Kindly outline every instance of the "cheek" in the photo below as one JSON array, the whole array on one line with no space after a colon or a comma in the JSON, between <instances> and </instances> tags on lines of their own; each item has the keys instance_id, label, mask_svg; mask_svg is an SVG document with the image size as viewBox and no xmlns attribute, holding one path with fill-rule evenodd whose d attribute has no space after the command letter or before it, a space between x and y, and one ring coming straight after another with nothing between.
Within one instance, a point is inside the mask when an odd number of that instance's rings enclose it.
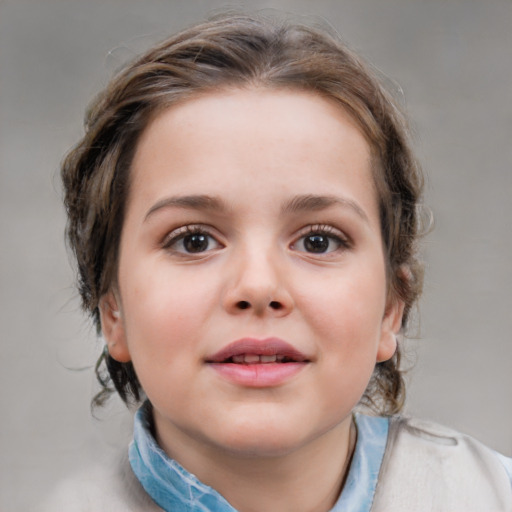
<instances>
[{"instance_id":1,"label":"cheek","mask_svg":"<svg viewBox=\"0 0 512 512\"><path fill-rule=\"evenodd\" d=\"M302 310L307 317L309 325L313 326L318 336L324 352L339 362L350 360L363 360L375 355L380 337L386 298L386 286L384 272L377 267L375 272L357 271L342 273L323 282L319 281L313 283L309 280L309 293L302 293ZM376 362L369 360L371 366Z\"/></svg>"},{"instance_id":2,"label":"cheek","mask_svg":"<svg viewBox=\"0 0 512 512\"><path fill-rule=\"evenodd\" d=\"M202 348L201 343L205 325L205 310L210 306L205 303L204 286L200 286L196 283L178 279L179 276L164 274L160 272L133 272L124 282L123 309L126 316L126 339L131 358L143 389L154 404L168 406L172 403L179 408L185 408L189 394L194 391L183 384L192 383L201 363Z\"/></svg>"},{"instance_id":3,"label":"cheek","mask_svg":"<svg viewBox=\"0 0 512 512\"><path fill-rule=\"evenodd\" d=\"M311 318L320 328L324 327L327 333L351 334L356 339L365 338L367 334L380 329L381 324L385 309L386 291L384 279L338 279L332 278L323 286L317 287L316 292L311 291L308 297L304 296L309 304L305 309L311 312Z\"/></svg>"},{"instance_id":4,"label":"cheek","mask_svg":"<svg viewBox=\"0 0 512 512\"><path fill-rule=\"evenodd\" d=\"M213 298L218 296L215 283L194 272L177 271L157 259L153 264L145 264L142 268L130 267L130 272L120 276L121 294L123 298L123 308L126 321L126 337L132 358L164 364L194 349L202 331L207 328L207 321L211 309L215 307Z\"/></svg>"}]
</instances>

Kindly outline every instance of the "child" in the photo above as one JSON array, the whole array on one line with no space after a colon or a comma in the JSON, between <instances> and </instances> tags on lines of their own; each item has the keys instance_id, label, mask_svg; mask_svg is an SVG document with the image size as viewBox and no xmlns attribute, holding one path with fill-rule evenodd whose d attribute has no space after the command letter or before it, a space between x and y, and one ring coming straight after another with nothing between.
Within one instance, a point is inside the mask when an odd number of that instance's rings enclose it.
<instances>
[{"instance_id":1,"label":"child","mask_svg":"<svg viewBox=\"0 0 512 512\"><path fill-rule=\"evenodd\" d=\"M398 338L405 330L409 314L421 291L422 273L416 257L422 177L410 149L403 115L366 66L334 36L306 27L242 15L227 15L191 28L160 44L122 71L92 105L87 118L85 136L66 158L62 171L68 220L68 237L78 263L81 297L107 342L100 364L106 363L109 378L100 375L104 390L96 399L97 406L111 393L110 381L126 403L140 403L128 456L114 472L89 475L88 481L65 482L51 510L130 511L476 511L512 511L512 461L460 434L432 424L398 417L404 398ZM353 414L359 403L370 407L378 416Z\"/></svg>"}]
</instances>

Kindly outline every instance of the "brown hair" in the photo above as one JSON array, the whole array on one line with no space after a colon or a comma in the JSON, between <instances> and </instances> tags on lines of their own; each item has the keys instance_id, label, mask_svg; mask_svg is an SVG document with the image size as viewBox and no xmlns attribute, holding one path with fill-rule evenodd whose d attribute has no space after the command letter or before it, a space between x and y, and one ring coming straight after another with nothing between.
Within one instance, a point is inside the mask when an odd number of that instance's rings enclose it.
<instances>
[{"instance_id":1,"label":"brown hair","mask_svg":"<svg viewBox=\"0 0 512 512\"><path fill-rule=\"evenodd\" d=\"M67 235L78 264L79 288L84 309L91 314L100 332L98 301L116 282L119 241L128 191L130 166L138 139L156 113L197 93L229 87L261 87L312 91L338 102L354 119L366 137L372 151L374 176L379 202L382 234L387 258L389 295L405 301L402 329L406 326L410 310L421 292L422 272L416 257L418 226L417 206L421 195L422 177L409 145L405 119L397 105L367 65L327 29L319 30L306 26L254 16L232 14L218 17L183 31L158 45L130 64L111 81L90 106L85 121L85 136L67 156L62 165L62 174L68 218ZM400 411L404 396L404 384L400 369L400 346L392 360L377 364L362 401L385 415ZM140 401L142 390L131 363L119 363L104 351L95 369L103 390L94 400L99 405L112 391L110 380L125 402ZM104 362L109 373L102 370Z\"/></svg>"}]
</instances>

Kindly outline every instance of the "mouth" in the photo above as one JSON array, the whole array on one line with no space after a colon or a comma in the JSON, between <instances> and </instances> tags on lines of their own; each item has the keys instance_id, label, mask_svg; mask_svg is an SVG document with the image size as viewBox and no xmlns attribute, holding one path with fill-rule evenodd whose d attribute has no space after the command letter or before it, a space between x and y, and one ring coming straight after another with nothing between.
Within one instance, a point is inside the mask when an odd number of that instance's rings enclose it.
<instances>
[{"instance_id":1,"label":"mouth","mask_svg":"<svg viewBox=\"0 0 512 512\"><path fill-rule=\"evenodd\" d=\"M311 361L307 356L284 341L276 338L270 338L262 340L247 338L231 343L207 359L206 363L219 375L224 379L238 386L254 388L268 388L283 385L306 368Z\"/></svg>"},{"instance_id":2,"label":"mouth","mask_svg":"<svg viewBox=\"0 0 512 512\"><path fill-rule=\"evenodd\" d=\"M304 363L309 362L308 357L288 343L277 338L269 338L260 340L249 338L246 338L236 341L228 345L207 359L207 363L242 364L249 365L278 363L282 364L293 363Z\"/></svg>"},{"instance_id":3,"label":"mouth","mask_svg":"<svg viewBox=\"0 0 512 512\"><path fill-rule=\"evenodd\" d=\"M263 364L278 363L282 363L303 362L291 357L282 355L282 354L265 355L257 354L239 354L241 355L236 355L222 361L220 363L247 364Z\"/></svg>"}]
</instances>

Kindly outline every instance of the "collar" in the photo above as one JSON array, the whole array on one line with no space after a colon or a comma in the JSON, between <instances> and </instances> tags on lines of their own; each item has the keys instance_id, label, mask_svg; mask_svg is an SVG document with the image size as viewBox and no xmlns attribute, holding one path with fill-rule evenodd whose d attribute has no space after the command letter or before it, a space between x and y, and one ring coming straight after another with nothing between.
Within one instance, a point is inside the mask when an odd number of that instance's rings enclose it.
<instances>
[{"instance_id":1,"label":"collar","mask_svg":"<svg viewBox=\"0 0 512 512\"><path fill-rule=\"evenodd\" d=\"M134 438L129 448L129 458L132 469L145 490L158 505L167 512L178 510L185 512L237 512L215 489L204 484L174 460L168 457L156 442L152 433L152 416L150 403L146 402L136 413L134 423ZM340 512L348 510L355 512L366 512L370 511L387 440L389 427L389 419L356 414L355 419L357 430L357 438L355 450L343 490L331 512Z\"/></svg>"}]
</instances>

